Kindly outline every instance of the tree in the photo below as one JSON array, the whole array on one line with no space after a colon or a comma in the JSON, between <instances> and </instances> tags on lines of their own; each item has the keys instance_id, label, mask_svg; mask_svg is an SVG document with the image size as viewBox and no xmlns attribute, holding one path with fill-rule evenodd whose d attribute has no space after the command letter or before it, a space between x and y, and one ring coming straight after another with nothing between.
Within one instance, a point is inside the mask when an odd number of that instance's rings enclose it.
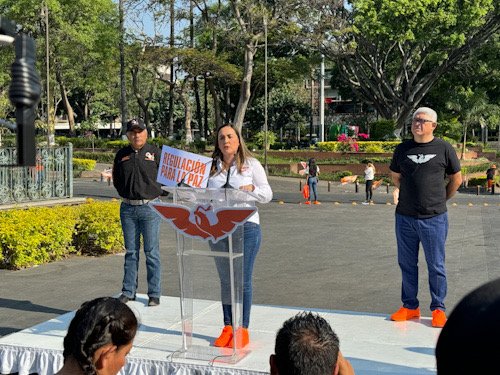
<instances>
[{"instance_id":1,"label":"tree","mask_svg":"<svg viewBox=\"0 0 500 375\"><path fill-rule=\"evenodd\" d=\"M500 15L498 9L498 3L493 0L480 0L471 2L451 0L409 0L399 1L377 0L352 0L350 9L342 7L338 3L325 0L316 0L310 4L315 11L304 27L304 32L313 33L306 39L319 51L338 63L342 76L350 85L359 97L375 107L380 115L387 119L396 119L397 127L402 128L411 113L425 98L428 92L439 79L472 51L489 39L500 27Z\"/></svg>"},{"instance_id":2,"label":"tree","mask_svg":"<svg viewBox=\"0 0 500 375\"><path fill-rule=\"evenodd\" d=\"M67 116L71 133L75 133L74 104L70 100L71 93L78 88L83 89L88 106L97 84L109 86L109 77L115 76L116 58L115 54L117 41L116 33L118 16L116 6L112 0L45 0L46 4L49 10L49 42L51 63L59 89L60 98ZM21 24L24 30L32 33L37 40L39 46L45 43L45 25L40 16L43 3L38 0L4 0L0 5L0 12L9 16ZM45 62L45 56L41 53L39 47L39 55L44 57L40 60Z\"/></svg>"},{"instance_id":3,"label":"tree","mask_svg":"<svg viewBox=\"0 0 500 375\"><path fill-rule=\"evenodd\" d=\"M468 129L474 124L479 124L483 127L486 121L485 116L485 112L488 106L487 103L487 97L485 93L480 91L478 92L474 92L469 88L461 88L454 93L447 104L447 108L454 110L458 118L462 122L463 128L463 133L461 159L464 159L466 147Z\"/></svg>"}]
</instances>

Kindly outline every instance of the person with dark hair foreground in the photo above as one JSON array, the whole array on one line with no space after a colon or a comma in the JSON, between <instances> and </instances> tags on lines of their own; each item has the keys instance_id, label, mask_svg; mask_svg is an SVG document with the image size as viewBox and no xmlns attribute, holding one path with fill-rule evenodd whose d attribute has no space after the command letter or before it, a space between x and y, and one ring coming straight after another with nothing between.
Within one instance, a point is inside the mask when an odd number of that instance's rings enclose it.
<instances>
[{"instance_id":1,"label":"person with dark hair foreground","mask_svg":"<svg viewBox=\"0 0 500 375\"><path fill-rule=\"evenodd\" d=\"M275 354L270 356L271 375L354 375L354 371L349 361L342 356L339 347L339 339L327 321L318 315L310 312L302 312L285 321L282 327L277 333L275 345Z\"/></svg>"},{"instance_id":2,"label":"person with dark hair foreground","mask_svg":"<svg viewBox=\"0 0 500 375\"><path fill-rule=\"evenodd\" d=\"M437 371L438 375L485 374L498 374L500 367L499 353L500 351L498 342L500 335L500 278L480 286L462 299L452 312L439 337L436 348Z\"/></svg>"},{"instance_id":3,"label":"person with dark hair foreground","mask_svg":"<svg viewBox=\"0 0 500 375\"><path fill-rule=\"evenodd\" d=\"M125 364L125 358L131 350L134 337L138 329L138 321L131 309L124 303L115 298L109 297L102 297L84 303L76 313L69 326L64 341L64 364L62 368L56 375L116 375Z\"/></svg>"}]
</instances>

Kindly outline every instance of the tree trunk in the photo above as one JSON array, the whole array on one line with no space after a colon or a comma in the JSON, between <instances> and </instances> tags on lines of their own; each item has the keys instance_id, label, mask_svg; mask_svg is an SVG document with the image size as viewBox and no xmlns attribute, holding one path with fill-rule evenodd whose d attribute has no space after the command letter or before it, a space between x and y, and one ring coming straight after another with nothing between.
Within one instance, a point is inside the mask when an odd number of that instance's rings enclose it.
<instances>
[{"instance_id":1,"label":"tree trunk","mask_svg":"<svg viewBox=\"0 0 500 375\"><path fill-rule=\"evenodd\" d=\"M198 81L196 77L194 77L193 80L193 88L195 96L196 108L196 119L197 117L199 136L203 137L204 132L203 130L204 126L203 125L203 121L201 103L199 89Z\"/></svg>"},{"instance_id":2,"label":"tree trunk","mask_svg":"<svg viewBox=\"0 0 500 375\"><path fill-rule=\"evenodd\" d=\"M464 160L465 156L466 149L467 133L467 128L468 128L467 124L464 124L463 139L462 148L461 153L460 160Z\"/></svg>"},{"instance_id":3,"label":"tree trunk","mask_svg":"<svg viewBox=\"0 0 500 375\"><path fill-rule=\"evenodd\" d=\"M150 91L145 98L140 92L139 87L138 76L139 70L136 66L136 68L131 69L132 79L132 86L137 102L139 106L143 112L145 125L149 128L150 122L149 106L153 99L153 95L156 87L156 79L154 79L153 83L150 88Z\"/></svg>"},{"instance_id":4,"label":"tree trunk","mask_svg":"<svg viewBox=\"0 0 500 375\"><path fill-rule=\"evenodd\" d=\"M251 43L247 43L245 47L244 72L244 76L241 83L241 87L240 96L233 122L236 128L241 132L242 127L248 104L250 97L251 81L253 73L253 62L256 49Z\"/></svg>"},{"instance_id":5,"label":"tree trunk","mask_svg":"<svg viewBox=\"0 0 500 375\"><path fill-rule=\"evenodd\" d=\"M212 98L214 106L214 110L215 122L216 128L221 127L223 123L220 108L220 103L218 95L215 86L213 77L207 77L208 85Z\"/></svg>"},{"instance_id":6,"label":"tree trunk","mask_svg":"<svg viewBox=\"0 0 500 375\"><path fill-rule=\"evenodd\" d=\"M185 133L185 144L189 144L193 142L193 139L191 127L191 122L192 114L190 102L188 96L187 98L186 90L189 81L189 77L186 77L181 87L181 92L180 90L179 96L182 102L184 107L185 119L184 123Z\"/></svg>"},{"instance_id":7,"label":"tree trunk","mask_svg":"<svg viewBox=\"0 0 500 375\"><path fill-rule=\"evenodd\" d=\"M204 121L203 134L206 141L208 138L208 89L208 84L206 76L204 79Z\"/></svg>"},{"instance_id":8,"label":"tree trunk","mask_svg":"<svg viewBox=\"0 0 500 375\"><path fill-rule=\"evenodd\" d=\"M69 125L70 135L73 136L76 134L75 130L74 111L68 99L67 90L63 81L60 68L56 63L56 79L59 85L61 97L63 103L64 109L68 117L68 121Z\"/></svg>"}]
</instances>

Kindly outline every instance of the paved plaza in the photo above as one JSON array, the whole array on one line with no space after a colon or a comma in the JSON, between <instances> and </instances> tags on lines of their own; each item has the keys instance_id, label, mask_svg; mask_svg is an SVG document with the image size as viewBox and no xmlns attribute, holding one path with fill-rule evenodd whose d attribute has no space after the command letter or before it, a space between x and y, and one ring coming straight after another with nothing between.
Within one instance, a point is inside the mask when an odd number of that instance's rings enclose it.
<instances>
[{"instance_id":1,"label":"paved plaza","mask_svg":"<svg viewBox=\"0 0 500 375\"><path fill-rule=\"evenodd\" d=\"M325 309L388 314L400 306L400 273L397 263L394 230L394 205L388 205L392 200L392 189L387 195L385 186L375 191L375 205L365 206L360 204L364 197L363 186L356 195L353 185L332 184L328 193L328 184L321 180L319 192L322 205L310 206L300 204L299 179L270 177L275 197L271 203L259 206L263 233L263 243L256 261L254 276L254 304L298 307L306 309ZM75 309L85 300L104 295L114 295L120 292L123 273L123 253L104 257L74 257L58 262L19 271L0 270L0 336L21 330ZM448 290L447 306L450 311L465 294L486 281L500 277L500 195L478 195L462 192L449 202L450 229L447 250ZM175 297L179 295L178 274L174 230L168 225L163 223L161 242L163 269L163 295ZM75 179L75 197L91 196L97 199L109 199L117 196L113 187L91 179ZM425 260L421 251L420 266L420 299L423 316L431 316L428 307L430 303ZM141 263L138 293L146 293L145 266Z\"/></svg>"}]
</instances>

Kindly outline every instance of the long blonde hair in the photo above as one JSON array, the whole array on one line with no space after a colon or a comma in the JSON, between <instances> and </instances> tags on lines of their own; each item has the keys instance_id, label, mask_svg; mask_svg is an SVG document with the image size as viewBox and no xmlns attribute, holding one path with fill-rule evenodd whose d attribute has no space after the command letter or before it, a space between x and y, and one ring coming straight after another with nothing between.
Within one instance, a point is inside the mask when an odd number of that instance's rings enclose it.
<instances>
[{"instance_id":1,"label":"long blonde hair","mask_svg":"<svg viewBox=\"0 0 500 375\"><path fill-rule=\"evenodd\" d=\"M367 167L371 167L373 170L373 172L375 175L376 171L374 164L370 162L368 162L367 165Z\"/></svg>"},{"instance_id":2,"label":"long blonde hair","mask_svg":"<svg viewBox=\"0 0 500 375\"><path fill-rule=\"evenodd\" d=\"M236 155L236 165L239 173L241 173L243 166L248 158L252 157L252 155L248 149L238 129L231 123L227 123L218 127L215 133L214 146L214 151L211 157L215 160L223 160L223 156L222 152L219 147L218 142L218 137L220 130L226 127L231 127L235 132L238 138L239 142L239 146ZM212 163L212 166L210 174L212 177L217 171L217 167L216 163Z\"/></svg>"}]
</instances>

